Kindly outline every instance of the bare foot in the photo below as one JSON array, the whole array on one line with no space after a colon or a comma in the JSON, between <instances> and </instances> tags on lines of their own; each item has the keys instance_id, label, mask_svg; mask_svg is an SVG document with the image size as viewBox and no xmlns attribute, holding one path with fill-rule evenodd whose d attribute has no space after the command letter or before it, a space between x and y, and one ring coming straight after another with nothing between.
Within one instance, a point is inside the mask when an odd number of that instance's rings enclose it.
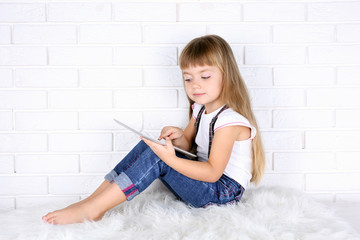
<instances>
[{"instance_id":1,"label":"bare foot","mask_svg":"<svg viewBox=\"0 0 360 240\"><path fill-rule=\"evenodd\" d=\"M86 221L86 220L91 221L96 221L100 220L103 216L105 214L100 212L90 204L86 203L84 203L76 206L70 207L70 206L63 209L59 210L49 213L43 217L42 216L42 220L50 224L67 224L78 223Z\"/></svg>"}]
</instances>

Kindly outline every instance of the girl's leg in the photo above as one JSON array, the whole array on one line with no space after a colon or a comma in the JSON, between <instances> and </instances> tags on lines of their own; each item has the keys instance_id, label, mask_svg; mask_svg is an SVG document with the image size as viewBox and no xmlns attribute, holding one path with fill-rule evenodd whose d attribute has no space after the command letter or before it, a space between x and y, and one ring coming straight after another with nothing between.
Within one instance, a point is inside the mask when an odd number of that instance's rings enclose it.
<instances>
[{"instance_id":1,"label":"girl's leg","mask_svg":"<svg viewBox=\"0 0 360 240\"><path fill-rule=\"evenodd\" d=\"M63 209L49 213L42 218L45 221L49 223L60 224L64 224L77 222L81 222L85 220L97 220L103 216L106 211L110 209L109 206L115 206L126 200L126 197L117 184L111 184L109 180L105 180L89 197L83 200L73 204ZM128 169L132 164L138 157L145 150L147 145L142 142L140 142L115 168L119 171L123 169ZM92 205L98 205L97 209L92 209ZM105 195L109 198L104 198ZM105 202L101 203L102 199ZM120 193L117 192L120 190Z\"/></svg>"},{"instance_id":2,"label":"girl's leg","mask_svg":"<svg viewBox=\"0 0 360 240\"><path fill-rule=\"evenodd\" d=\"M70 208L76 206L85 202L91 199L96 196L102 192L112 184L107 181L105 179L102 183L91 195L84 199L78 202L72 204L67 207L68 208Z\"/></svg>"},{"instance_id":3,"label":"girl's leg","mask_svg":"<svg viewBox=\"0 0 360 240\"><path fill-rule=\"evenodd\" d=\"M123 191L128 200L132 199L147 188L154 180L158 178L179 198L185 202L195 207L202 207L211 204L224 204L239 201L245 189L234 180L224 175L216 182L212 183L199 181L186 177L168 166L142 141L135 147L140 150L137 154L131 155L131 153L119 165L105 177L108 181L116 183ZM179 157L186 158L184 155L178 154Z\"/></svg>"},{"instance_id":4,"label":"girl's leg","mask_svg":"<svg viewBox=\"0 0 360 240\"><path fill-rule=\"evenodd\" d=\"M54 224L66 224L77 223L85 221L85 220L94 221L100 220L107 211L112 208L118 205L126 200L125 194L123 192L116 184L110 184L100 192L99 192L86 200L72 207L68 207L63 209L52 212L43 217L43 220L49 223Z\"/></svg>"}]
</instances>

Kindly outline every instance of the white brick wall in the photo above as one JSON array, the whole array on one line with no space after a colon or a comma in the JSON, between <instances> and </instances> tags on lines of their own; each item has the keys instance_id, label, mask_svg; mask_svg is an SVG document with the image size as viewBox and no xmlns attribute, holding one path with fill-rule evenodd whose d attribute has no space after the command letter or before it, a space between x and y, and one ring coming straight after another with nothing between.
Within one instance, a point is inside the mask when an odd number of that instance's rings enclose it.
<instances>
[{"instance_id":1,"label":"white brick wall","mask_svg":"<svg viewBox=\"0 0 360 240\"><path fill-rule=\"evenodd\" d=\"M360 201L360 4L357 0L297 1L260 0L254 1L150 1L139 2L125 1L34 1L4 1L0 2L0 209L18 208L54 201L71 202L91 192L102 181L102 177L135 145L139 138L113 122L113 118L122 119L138 129L142 129L156 136L164 125L186 126L188 106L178 65L178 57L185 44L195 37L207 34L218 34L227 40L233 48L241 73L248 87L265 145L267 164L263 185L279 185L299 189L315 197L330 201Z\"/></svg>"}]
</instances>

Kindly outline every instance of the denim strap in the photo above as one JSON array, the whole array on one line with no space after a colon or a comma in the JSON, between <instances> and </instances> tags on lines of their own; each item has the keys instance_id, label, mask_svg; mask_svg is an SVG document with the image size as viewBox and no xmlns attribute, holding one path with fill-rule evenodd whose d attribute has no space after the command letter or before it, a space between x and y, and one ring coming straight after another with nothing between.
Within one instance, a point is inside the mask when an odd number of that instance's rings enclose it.
<instances>
[{"instance_id":1,"label":"denim strap","mask_svg":"<svg viewBox=\"0 0 360 240\"><path fill-rule=\"evenodd\" d=\"M219 115L224 111L229 108L228 106L224 105L220 111L215 115L209 125L209 140L208 157L209 157L213 140L214 134L214 127L215 123L217 120ZM196 119L195 126L196 131L196 135L197 135L200 121L201 119L202 114L204 111L205 110L205 106L202 106L202 107L200 110Z\"/></svg>"}]
</instances>

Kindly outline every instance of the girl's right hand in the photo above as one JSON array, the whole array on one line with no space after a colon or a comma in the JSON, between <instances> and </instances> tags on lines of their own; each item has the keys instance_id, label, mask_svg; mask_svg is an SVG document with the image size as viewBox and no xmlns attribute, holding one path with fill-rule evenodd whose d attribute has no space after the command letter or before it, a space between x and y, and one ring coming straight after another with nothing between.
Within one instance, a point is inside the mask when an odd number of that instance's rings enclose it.
<instances>
[{"instance_id":1,"label":"girl's right hand","mask_svg":"<svg viewBox=\"0 0 360 240\"><path fill-rule=\"evenodd\" d=\"M181 128L169 126L163 128L159 137L158 140L165 139L167 137L171 140L177 139L182 137L184 133L184 132Z\"/></svg>"}]
</instances>

